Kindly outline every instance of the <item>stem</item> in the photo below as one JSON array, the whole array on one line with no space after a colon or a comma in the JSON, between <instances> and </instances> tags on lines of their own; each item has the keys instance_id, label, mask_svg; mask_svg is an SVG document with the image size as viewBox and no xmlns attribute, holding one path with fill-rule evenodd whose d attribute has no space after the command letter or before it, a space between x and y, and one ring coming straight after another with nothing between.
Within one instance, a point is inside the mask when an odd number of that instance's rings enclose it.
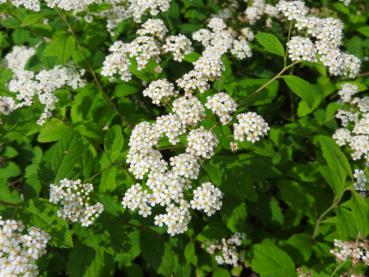
<instances>
[{"instance_id":1,"label":"stem","mask_svg":"<svg viewBox=\"0 0 369 277\"><path fill-rule=\"evenodd\" d=\"M16 204L8 202L1 200L0 201L0 205L8 206L17 207L20 205L18 204Z\"/></svg>"},{"instance_id":2,"label":"stem","mask_svg":"<svg viewBox=\"0 0 369 277\"><path fill-rule=\"evenodd\" d=\"M287 44L290 40L292 29L292 23L291 21L289 28L287 40ZM287 64L288 54L288 47L286 47L286 49L284 59L284 66L285 68Z\"/></svg>"},{"instance_id":3,"label":"stem","mask_svg":"<svg viewBox=\"0 0 369 277\"><path fill-rule=\"evenodd\" d=\"M72 27L68 21L68 20L66 16L62 11L57 8L56 9L56 10L58 14L67 28L70 33L77 44L82 56L86 59L88 69L93 78L96 85L98 89L102 94L108 104L109 104L119 116L123 121L124 117L120 112L113 102L103 89L99 80L89 61L85 55L81 44Z\"/></svg>"},{"instance_id":4,"label":"stem","mask_svg":"<svg viewBox=\"0 0 369 277\"><path fill-rule=\"evenodd\" d=\"M344 262L339 264L338 264L331 274L328 276L331 277L337 276L336 274L342 267L346 265L346 262Z\"/></svg>"},{"instance_id":5,"label":"stem","mask_svg":"<svg viewBox=\"0 0 369 277\"><path fill-rule=\"evenodd\" d=\"M246 101L247 100L252 97L259 93L261 91L268 86L274 81L280 78L283 74L284 73L290 68L296 65L299 62L295 62L289 65L284 67L280 72L267 82L259 88L254 92L248 96L246 97Z\"/></svg>"},{"instance_id":6,"label":"stem","mask_svg":"<svg viewBox=\"0 0 369 277\"><path fill-rule=\"evenodd\" d=\"M319 228L324 217L337 207L343 196L346 191L350 190L351 189L347 188L346 189L342 191L340 195L338 197L334 198L332 205L326 210L321 214L316 223L314 229L312 238L315 239L318 234Z\"/></svg>"},{"instance_id":7,"label":"stem","mask_svg":"<svg viewBox=\"0 0 369 277\"><path fill-rule=\"evenodd\" d=\"M357 77L362 77L369 76L369 72L363 72L365 73L358 74Z\"/></svg>"}]
</instances>

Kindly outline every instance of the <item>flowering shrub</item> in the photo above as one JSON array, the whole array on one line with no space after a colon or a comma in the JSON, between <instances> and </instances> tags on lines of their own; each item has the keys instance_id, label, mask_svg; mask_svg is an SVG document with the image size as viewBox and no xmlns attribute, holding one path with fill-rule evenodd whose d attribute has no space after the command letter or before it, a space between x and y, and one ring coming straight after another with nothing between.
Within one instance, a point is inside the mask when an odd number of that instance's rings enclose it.
<instances>
[{"instance_id":1,"label":"flowering shrub","mask_svg":"<svg viewBox=\"0 0 369 277\"><path fill-rule=\"evenodd\" d=\"M250 276L273 277L314 276L368 276L369 230L368 170L369 164L369 24L369 1L232 0L0 0L0 276Z\"/></svg>"}]
</instances>

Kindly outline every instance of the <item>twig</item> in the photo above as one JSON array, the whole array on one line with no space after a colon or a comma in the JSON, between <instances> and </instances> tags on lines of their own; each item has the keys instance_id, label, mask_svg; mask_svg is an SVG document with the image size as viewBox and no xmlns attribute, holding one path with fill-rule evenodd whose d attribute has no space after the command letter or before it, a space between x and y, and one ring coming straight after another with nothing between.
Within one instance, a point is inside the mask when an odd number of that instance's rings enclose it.
<instances>
[{"instance_id":1,"label":"twig","mask_svg":"<svg viewBox=\"0 0 369 277\"><path fill-rule=\"evenodd\" d=\"M341 200L344 195L345 192L351 190L350 188L345 188L338 197L334 198L332 205L326 210L321 214L316 223L314 229L312 237L314 240L318 234L318 231L322 221L325 217L328 214L337 207Z\"/></svg>"},{"instance_id":2,"label":"twig","mask_svg":"<svg viewBox=\"0 0 369 277\"><path fill-rule=\"evenodd\" d=\"M58 14L68 29L68 30L77 44L78 47L82 55L85 57L87 64L88 69L93 78L96 85L99 90L103 95L103 96L107 102L114 110L119 116L123 121L124 117L120 112L118 108L116 107L114 103L106 93L103 89L99 80L89 61L85 55L81 44L73 29L64 13L60 10L57 7L56 10Z\"/></svg>"}]
</instances>

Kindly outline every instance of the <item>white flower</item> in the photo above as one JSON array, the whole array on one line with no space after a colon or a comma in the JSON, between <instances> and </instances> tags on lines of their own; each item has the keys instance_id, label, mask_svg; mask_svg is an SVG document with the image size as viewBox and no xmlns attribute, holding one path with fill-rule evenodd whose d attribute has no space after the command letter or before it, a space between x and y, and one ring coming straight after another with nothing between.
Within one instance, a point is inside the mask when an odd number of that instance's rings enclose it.
<instances>
[{"instance_id":1,"label":"white flower","mask_svg":"<svg viewBox=\"0 0 369 277\"><path fill-rule=\"evenodd\" d=\"M26 229L22 222L13 220L4 220L0 216L0 276L23 276L34 277L38 276L37 260L46 253L47 242L51 239L47 233L35 227L29 227L26 231Z\"/></svg>"},{"instance_id":2,"label":"white flower","mask_svg":"<svg viewBox=\"0 0 369 277\"><path fill-rule=\"evenodd\" d=\"M31 47L23 46L14 46L11 52L6 55L4 59L6 66L16 74L19 72L24 71L27 63L32 56L36 53L36 49Z\"/></svg>"},{"instance_id":3,"label":"white flower","mask_svg":"<svg viewBox=\"0 0 369 277\"><path fill-rule=\"evenodd\" d=\"M209 254L215 257L216 262L221 265L225 264L230 265L234 267L238 266L242 259L239 252L237 248L242 245L242 240L246 239L246 235L242 233L237 233L229 238L224 238L219 241L215 241L208 243L203 244L202 247L206 249Z\"/></svg>"},{"instance_id":4,"label":"white flower","mask_svg":"<svg viewBox=\"0 0 369 277\"><path fill-rule=\"evenodd\" d=\"M93 224L103 211L104 208L102 204L99 202L93 205L90 204L90 194L93 190L93 184L84 184L79 180L75 180L62 179L58 185L50 184L50 202L61 206L58 212L58 216L63 218L72 222L80 222L83 227L87 227Z\"/></svg>"},{"instance_id":5,"label":"white flower","mask_svg":"<svg viewBox=\"0 0 369 277\"><path fill-rule=\"evenodd\" d=\"M227 93L221 92L211 96L209 96L205 105L210 110L219 117L222 124L228 124L231 120L231 116L230 114L237 110L237 104Z\"/></svg>"},{"instance_id":6,"label":"white flower","mask_svg":"<svg viewBox=\"0 0 369 277\"><path fill-rule=\"evenodd\" d=\"M353 96L359 92L359 88L356 85L348 83L345 83L342 87L338 92L339 95L342 102L347 103L351 102Z\"/></svg>"},{"instance_id":7,"label":"white flower","mask_svg":"<svg viewBox=\"0 0 369 277\"><path fill-rule=\"evenodd\" d=\"M316 60L317 51L314 44L309 38L298 36L293 36L287 44L289 57L292 61L302 61L315 62Z\"/></svg>"},{"instance_id":8,"label":"white flower","mask_svg":"<svg viewBox=\"0 0 369 277\"><path fill-rule=\"evenodd\" d=\"M178 143L179 141L179 137L184 134L186 130L185 126L177 115L173 114L169 114L157 118L156 120L155 127L158 133L161 134L165 134L168 138L170 143L174 145Z\"/></svg>"},{"instance_id":9,"label":"white flower","mask_svg":"<svg viewBox=\"0 0 369 277\"><path fill-rule=\"evenodd\" d=\"M233 47L231 50L232 55L241 60L246 59L244 58L249 58L252 56L252 52L250 47L248 43L245 39L240 39L242 40L234 40L233 43Z\"/></svg>"},{"instance_id":10,"label":"white flower","mask_svg":"<svg viewBox=\"0 0 369 277\"><path fill-rule=\"evenodd\" d=\"M196 158L191 155L187 154L184 153L170 158L170 164L172 167L172 171L175 176L180 176L191 179L197 179L199 174L200 169L200 165Z\"/></svg>"},{"instance_id":11,"label":"white flower","mask_svg":"<svg viewBox=\"0 0 369 277\"><path fill-rule=\"evenodd\" d=\"M161 79L153 82L143 91L143 95L151 98L153 103L154 104L158 105L162 102L169 98L169 97L174 96L179 92L175 91L174 85L165 79Z\"/></svg>"},{"instance_id":12,"label":"white flower","mask_svg":"<svg viewBox=\"0 0 369 277\"><path fill-rule=\"evenodd\" d=\"M163 49L164 53L170 53L173 55L173 59L178 62L182 62L183 58L187 55L191 53L193 50L191 41L185 36L180 34L181 35L167 37L164 46L163 44Z\"/></svg>"},{"instance_id":13,"label":"white flower","mask_svg":"<svg viewBox=\"0 0 369 277\"><path fill-rule=\"evenodd\" d=\"M202 121L205 115L205 110L203 106L196 96L191 96L193 97L188 97L184 96L177 99L172 104L174 113L177 114L181 121L184 125L193 126L197 124L201 121Z\"/></svg>"},{"instance_id":14,"label":"white flower","mask_svg":"<svg viewBox=\"0 0 369 277\"><path fill-rule=\"evenodd\" d=\"M161 19L148 19L141 27L137 32L140 36L151 35L154 37L161 39L164 39L168 30L164 23Z\"/></svg>"},{"instance_id":15,"label":"white flower","mask_svg":"<svg viewBox=\"0 0 369 277\"><path fill-rule=\"evenodd\" d=\"M192 130L188 135L187 138L187 145L186 152L190 154L199 158L209 159L213 156L218 143L218 140L216 136L210 131L204 129L204 127L200 127L200 128Z\"/></svg>"},{"instance_id":16,"label":"white flower","mask_svg":"<svg viewBox=\"0 0 369 277\"><path fill-rule=\"evenodd\" d=\"M270 128L269 127L262 117L253 112L246 113L242 113L237 116L238 123L234 124L234 136L235 140L243 142L245 139L253 143L260 140L261 137L267 135Z\"/></svg>"},{"instance_id":17,"label":"white flower","mask_svg":"<svg viewBox=\"0 0 369 277\"><path fill-rule=\"evenodd\" d=\"M207 183L203 183L200 187L196 188L193 193L194 195L193 200L190 202L192 209L203 210L208 216L212 216L215 212L220 210L222 206L222 197L223 195L221 191L210 183L208 181Z\"/></svg>"}]
</instances>

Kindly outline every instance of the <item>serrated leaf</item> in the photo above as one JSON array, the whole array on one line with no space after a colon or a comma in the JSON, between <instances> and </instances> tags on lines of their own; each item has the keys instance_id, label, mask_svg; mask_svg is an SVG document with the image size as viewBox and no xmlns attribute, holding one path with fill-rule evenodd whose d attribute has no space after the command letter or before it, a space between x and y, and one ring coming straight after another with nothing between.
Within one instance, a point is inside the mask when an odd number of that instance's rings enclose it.
<instances>
[{"instance_id":1,"label":"serrated leaf","mask_svg":"<svg viewBox=\"0 0 369 277\"><path fill-rule=\"evenodd\" d=\"M67 135L72 132L71 128L64 123L63 121L56 119L52 119L44 124L37 139L39 142L44 143L50 142L57 141L61 139Z\"/></svg>"},{"instance_id":2,"label":"serrated leaf","mask_svg":"<svg viewBox=\"0 0 369 277\"><path fill-rule=\"evenodd\" d=\"M62 139L51 147L44 155L41 170L41 176L43 177L43 181L49 184L52 182L57 182L64 178L70 178L74 176L74 169L78 160L79 162L81 158L81 153L83 150L83 146L80 141L80 137L78 133L73 132L73 133L67 135Z\"/></svg>"},{"instance_id":3,"label":"serrated leaf","mask_svg":"<svg viewBox=\"0 0 369 277\"><path fill-rule=\"evenodd\" d=\"M67 267L68 276L73 277L89 277L110 276L106 274L105 268L106 264L104 251L98 248L96 249L91 248L78 243L72 250L69 255Z\"/></svg>"},{"instance_id":4,"label":"serrated leaf","mask_svg":"<svg viewBox=\"0 0 369 277\"><path fill-rule=\"evenodd\" d=\"M65 247L69 248L73 246L72 234L69 228L67 223L62 219L57 216L57 211L58 209L47 200L43 199L32 200L33 199L28 202L26 207L24 210L24 216L27 222L33 226L38 227L48 233L51 237L50 245L58 247Z\"/></svg>"},{"instance_id":5,"label":"serrated leaf","mask_svg":"<svg viewBox=\"0 0 369 277\"><path fill-rule=\"evenodd\" d=\"M63 32L57 32L44 50L43 55L50 57L55 57L60 64L66 64L70 59L75 51L76 45L76 43L73 37Z\"/></svg>"},{"instance_id":6,"label":"serrated leaf","mask_svg":"<svg viewBox=\"0 0 369 277\"><path fill-rule=\"evenodd\" d=\"M272 242L268 240L265 240L261 243L256 245L253 249L254 257L251 263L251 268L262 277L293 277L298 275L295 269L295 266L291 258L282 250L278 247Z\"/></svg>"}]
</instances>

